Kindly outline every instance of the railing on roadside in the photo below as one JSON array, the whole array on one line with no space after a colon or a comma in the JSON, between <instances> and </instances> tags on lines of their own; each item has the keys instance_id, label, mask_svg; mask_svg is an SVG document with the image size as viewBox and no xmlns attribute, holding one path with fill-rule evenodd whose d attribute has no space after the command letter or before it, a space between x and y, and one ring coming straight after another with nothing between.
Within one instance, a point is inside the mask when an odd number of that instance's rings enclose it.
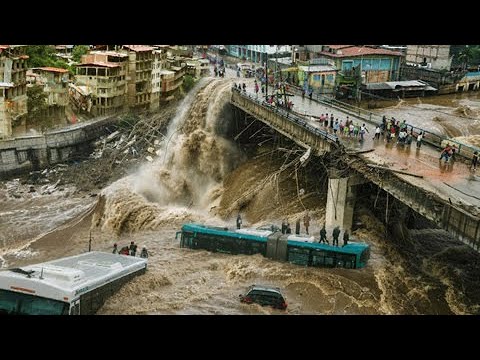
<instances>
[{"instance_id":1,"label":"railing on roadside","mask_svg":"<svg viewBox=\"0 0 480 360\"><path fill-rule=\"evenodd\" d=\"M296 124L301 126L312 133L325 139L337 145L340 143L338 137L329 133L326 131L317 128L311 125L303 118L297 115L292 112L281 107L276 106L269 104L264 100L260 100L256 95L252 95L248 93L244 92L237 88L233 87L232 90L238 92L241 96L245 97L254 102L258 105L273 112L279 114L290 121L294 122Z\"/></svg>"}]
</instances>

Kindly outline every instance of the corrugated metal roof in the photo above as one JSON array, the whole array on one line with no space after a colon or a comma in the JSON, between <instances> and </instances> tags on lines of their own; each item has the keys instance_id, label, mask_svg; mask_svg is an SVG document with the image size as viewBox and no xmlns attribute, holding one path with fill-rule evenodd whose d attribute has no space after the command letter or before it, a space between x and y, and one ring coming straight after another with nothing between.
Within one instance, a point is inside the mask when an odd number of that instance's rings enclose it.
<instances>
[{"instance_id":1,"label":"corrugated metal roof","mask_svg":"<svg viewBox=\"0 0 480 360\"><path fill-rule=\"evenodd\" d=\"M107 51L95 50L97 51L92 51L88 54L95 54L111 56L124 57L128 57L128 54L124 53L122 53L114 51Z\"/></svg>"},{"instance_id":2,"label":"corrugated metal roof","mask_svg":"<svg viewBox=\"0 0 480 360\"><path fill-rule=\"evenodd\" d=\"M153 51L154 49L155 48L145 45L123 45L123 47L124 47L131 50L136 52L145 51Z\"/></svg>"},{"instance_id":3,"label":"corrugated metal roof","mask_svg":"<svg viewBox=\"0 0 480 360\"><path fill-rule=\"evenodd\" d=\"M382 82L378 83L370 83L365 85L367 90L404 90L407 88L414 88L426 90L437 90L426 83L418 80L410 80L408 81ZM410 89L413 90L415 89Z\"/></svg>"},{"instance_id":4,"label":"corrugated metal roof","mask_svg":"<svg viewBox=\"0 0 480 360\"><path fill-rule=\"evenodd\" d=\"M36 68L31 68L34 69L39 69L45 71L52 72L65 73L69 71L67 69L52 67L38 67Z\"/></svg>"},{"instance_id":5,"label":"corrugated metal roof","mask_svg":"<svg viewBox=\"0 0 480 360\"><path fill-rule=\"evenodd\" d=\"M339 49L336 51L342 52L336 54L324 51L319 54L324 55L330 57L353 57L371 55L379 55L400 56L404 55L400 52L386 49L378 48L374 48L366 46L359 47L359 46L346 47L348 48Z\"/></svg>"},{"instance_id":6,"label":"corrugated metal roof","mask_svg":"<svg viewBox=\"0 0 480 360\"><path fill-rule=\"evenodd\" d=\"M91 62L79 64L75 65L78 67L89 66L96 66L112 68L116 67L120 67L120 65L116 63L111 62L91 61Z\"/></svg>"},{"instance_id":7,"label":"corrugated metal roof","mask_svg":"<svg viewBox=\"0 0 480 360\"><path fill-rule=\"evenodd\" d=\"M14 85L14 83L8 82L0 82L0 87L7 88L13 87Z\"/></svg>"},{"instance_id":8,"label":"corrugated metal roof","mask_svg":"<svg viewBox=\"0 0 480 360\"><path fill-rule=\"evenodd\" d=\"M350 47L355 45L325 45L329 47L329 48L336 49L340 49Z\"/></svg>"},{"instance_id":9,"label":"corrugated metal roof","mask_svg":"<svg viewBox=\"0 0 480 360\"><path fill-rule=\"evenodd\" d=\"M327 65L312 65L308 66L298 66L299 70L301 70L305 72L328 72L337 71L337 69L335 67Z\"/></svg>"}]
</instances>

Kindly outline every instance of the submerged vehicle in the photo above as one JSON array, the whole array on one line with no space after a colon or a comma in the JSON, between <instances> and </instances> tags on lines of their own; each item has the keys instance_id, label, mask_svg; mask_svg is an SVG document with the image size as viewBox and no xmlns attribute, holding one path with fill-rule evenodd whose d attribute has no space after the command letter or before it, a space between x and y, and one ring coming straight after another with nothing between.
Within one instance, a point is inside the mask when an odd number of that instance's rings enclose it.
<instances>
[{"instance_id":1,"label":"submerged vehicle","mask_svg":"<svg viewBox=\"0 0 480 360\"><path fill-rule=\"evenodd\" d=\"M240 301L247 304L256 303L263 306L270 306L278 309L285 310L287 307L287 303L284 297L279 288L275 287L264 286L258 285L251 285L244 294L239 294Z\"/></svg>"},{"instance_id":2,"label":"submerged vehicle","mask_svg":"<svg viewBox=\"0 0 480 360\"><path fill-rule=\"evenodd\" d=\"M280 233L275 227L267 226L257 229L250 228L232 229L225 227L212 226L191 223L183 225L181 231L177 232L176 239L180 234L180 248L204 249L214 252L251 255L259 253L268 258L280 261L286 261L298 265L320 267L328 267L361 268L365 267L370 255L370 247L367 243L350 241L347 245L341 247L315 242L313 236L308 237Z\"/></svg>"},{"instance_id":3,"label":"submerged vehicle","mask_svg":"<svg viewBox=\"0 0 480 360\"><path fill-rule=\"evenodd\" d=\"M145 273L147 266L147 259L138 257L99 252L88 252L82 254L28 266L0 271L0 314L43 315L66 315L95 314L109 297L134 276Z\"/></svg>"}]
</instances>

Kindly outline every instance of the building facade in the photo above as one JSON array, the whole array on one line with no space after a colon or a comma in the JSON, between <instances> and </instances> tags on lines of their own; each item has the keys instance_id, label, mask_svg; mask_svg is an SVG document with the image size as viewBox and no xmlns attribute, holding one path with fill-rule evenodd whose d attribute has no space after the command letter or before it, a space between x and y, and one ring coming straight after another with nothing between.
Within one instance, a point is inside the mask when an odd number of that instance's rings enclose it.
<instances>
[{"instance_id":1,"label":"building facade","mask_svg":"<svg viewBox=\"0 0 480 360\"><path fill-rule=\"evenodd\" d=\"M155 50L153 47L144 45L122 45L122 51L128 54L127 92L127 103L130 108L143 109L149 109L151 104L152 88L153 52Z\"/></svg>"},{"instance_id":2,"label":"building facade","mask_svg":"<svg viewBox=\"0 0 480 360\"><path fill-rule=\"evenodd\" d=\"M127 54L111 51L94 51L89 54L82 56L81 63L76 66L76 87L82 90L85 97L91 97L91 105L81 109L90 109L87 111L96 116L111 115L124 111L126 107L127 81L127 71L129 63L129 58ZM81 103L81 101L73 101L76 103Z\"/></svg>"},{"instance_id":3,"label":"building facade","mask_svg":"<svg viewBox=\"0 0 480 360\"><path fill-rule=\"evenodd\" d=\"M38 85L43 87L43 91L48 95L46 100L48 107L39 116L46 117L50 117L54 121L65 119L65 111L69 101L68 94L69 72L68 70L62 68L46 67L41 67L39 68L32 68L27 71L27 80L29 84L28 86Z\"/></svg>"},{"instance_id":4,"label":"building facade","mask_svg":"<svg viewBox=\"0 0 480 360\"><path fill-rule=\"evenodd\" d=\"M279 57L291 54L291 45L230 45L230 55L245 59L246 60L258 63L262 65L270 58L275 57Z\"/></svg>"},{"instance_id":5,"label":"building facade","mask_svg":"<svg viewBox=\"0 0 480 360\"><path fill-rule=\"evenodd\" d=\"M403 55L401 52L394 51L375 47L365 46L341 45L324 45L323 51L319 53L319 57L331 61L338 71L336 78L336 85L356 85L380 82L396 81L399 80L399 73Z\"/></svg>"},{"instance_id":6,"label":"building facade","mask_svg":"<svg viewBox=\"0 0 480 360\"><path fill-rule=\"evenodd\" d=\"M161 83L161 71L166 68L167 50L164 48L159 48L153 51L152 79L152 90L151 97L150 110L154 110L158 109L160 103Z\"/></svg>"},{"instance_id":7,"label":"building facade","mask_svg":"<svg viewBox=\"0 0 480 360\"><path fill-rule=\"evenodd\" d=\"M413 65L422 66L430 69L439 70L450 70L453 58L450 53L450 45L407 45L406 54L406 63L409 65Z\"/></svg>"},{"instance_id":8,"label":"building facade","mask_svg":"<svg viewBox=\"0 0 480 360\"><path fill-rule=\"evenodd\" d=\"M23 133L26 129L27 102L26 87L27 83L26 78L27 65L26 62L29 57L25 54L24 45L0 45L0 139L8 138L17 133Z\"/></svg>"}]
</instances>

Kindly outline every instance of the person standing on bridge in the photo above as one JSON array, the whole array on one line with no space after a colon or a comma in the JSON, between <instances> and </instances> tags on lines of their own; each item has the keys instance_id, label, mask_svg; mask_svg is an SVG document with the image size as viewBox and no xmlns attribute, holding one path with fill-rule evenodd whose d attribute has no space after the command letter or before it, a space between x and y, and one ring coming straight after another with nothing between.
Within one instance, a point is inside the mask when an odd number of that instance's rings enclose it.
<instances>
[{"instance_id":1,"label":"person standing on bridge","mask_svg":"<svg viewBox=\"0 0 480 360\"><path fill-rule=\"evenodd\" d=\"M334 117L333 112L330 117L330 128L333 129L334 121Z\"/></svg>"},{"instance_id":2,"label":"person standing on bridge","mask_svg":"<svg viewBox=\"0 0 480 360\"><path fill-rule=\"evenodd\" d=\"M365 132L369 132L367 128L366 127L366 126L364 122L363 124L360 128L360 140L358 141L363 142L364 140L364 136Z\"/></svg>"},{"instance_id":3,"label":"person standing on bridge","mask_svg":"<svg viewBox=\"0 0 480 360\"><path fill-rule=\"evenodd\" d=\"M421 133L417 136L416 145L417 149L420 149L422 144L423 134L423 132L419 132Z\"/></svg>"},{"instance_id":4,"label":"person standing on bridge","mask_svg":"<svg viewBox=\"0 0 480 360\"><path fill-rule=\"evenodd\" d=\"M295 229L295 233L296 235L300 235L300 218L297 218L296 223Z\"/></svg>"},{"instance_id":5,"label":"person standing on bridge","mask_svg":"<svg viewBox=\"0 0 480 360\"><path fill-rule=\"evenodd\" d=\"M478 156L478 151L475 151L473 154L472 158L472 162L470 168L470 170L476 171L479 155Z\"/></svg>"},{"instance_id":6,"label":"person standing on bridge","mask_svg":"<svg viewBox=\"0 0 480 360\"><path fill-rule=\"evenodd\" d=\"M333 128L334 134L337 135L337 131L339 130L339 124L338 117L335 121Z\"/></svg>"},{"instance_id":7,"label":"person standing on bridge","mask_svg":"<svg viewBox=\"0 0 480 360\"><path fill-rule=\"evenodd\" d=\"M440 160L441 162L442 158L445 158L445 163L448 163L448 161L453 152L451 147L450 144L447 143L447 145L442 151L440 155L439 161Z\"/></svg>"}]
</instances>

